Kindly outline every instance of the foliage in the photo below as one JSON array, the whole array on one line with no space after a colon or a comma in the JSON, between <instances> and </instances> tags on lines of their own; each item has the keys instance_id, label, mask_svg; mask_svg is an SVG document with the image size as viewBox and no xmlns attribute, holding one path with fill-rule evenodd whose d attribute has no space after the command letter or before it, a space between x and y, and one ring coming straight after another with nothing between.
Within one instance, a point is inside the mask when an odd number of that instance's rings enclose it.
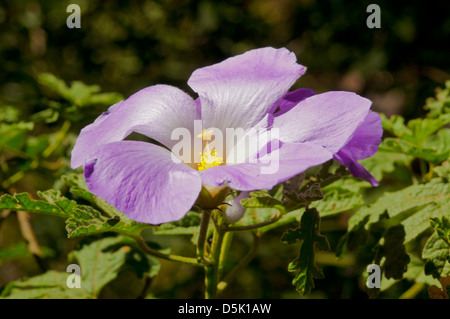
<instances>
[{"instance_id":1,"label":"foliage","mask_svg":"<svg viewBox=\"0 0 450 319\"><path fill-rule=\"evenodd\" d=\"M246 209L244 218L229 227L223 243L223 259L219 263L221 296L252 298L297 298L295 288L306 298L367 297L394 298L410 296L449 298L449 253L448 188L450 144L450 81L420 110L420 104L437 84L441 85L448 76L449 62L445 40L449 35L449 18L444 4L406 6L390 1L378 2L383 11L383 28L374 30L361 29L368 1L350 7L344 1L200 1L152 1L132 2L128 6L100 1L81 1L83 28L68 30L65 25L67 3L59 1L6 1L0 8L0 63L3 67L0 88L0 293L3 298L106 298L111 296L181 298L202 296L201 279L193 269L165 263L159 273L159 263L150 256L174 260L170 253L195 256L181 261L196 266L195 248L198 244L202 215L195 207L180 221L154 226L137 223L89 192L79 171L74 172L69 165L70 153L80 129L93 120L108 107L122 99L122 94L101 91L101 87L127 94L154 83L165 83L187 89L185 80L197 68L253 48L265 46L286 47L298 53L299 61L312 70L295 85L313 88L318 92L333 89L354 91L373 100L374 109L396 116L383 115L384 139L375 156L361 161L380 183L378 189L350 176L333 161L311 170L271 189L254 192L241 202ZM16 211L29 212L42 255L36 256L25 242L16 218ZM360 283L367 265L376 262L382 266L383 276L380 290L362 290ZM82 289L69 289L65 283L70 273L63 271L70 262L82 265ZM220 222L220 211L209 222L205 245L207 258L214 241L215 223ZM155 276L161 279L148 289L148 280ZM44 259L47 269L38 269L39 258ZM432 14L435 23L427 23Z\"/></svg>"},{"instance_id":2,"label":"foliage","mask_svg":"<svg viewBox=\"0 0 450 319\"><path fill-rule=\"evenodd\" d=\"M118 236L116 237L107 237L84 246L81 249L73 251L69 256L69 262L77 262L82 272L79 278L81 289L77 289L69 286L68 282L75 279L70 278L70 273L51 270L41 275L10 283L5 287L0 296L1 298L20 299L35 299L39 298L62 299L69 298L86 299L98 298L103 288L114 280L125 269L129 268L141 278L145 277L150 278L154 277L158 273L160 266L159 262L141 252L134 247L132 242L125 237Z\"/></svg>"},{"instance_id":3,"label":"foliage","mask_svg":"<svg viewBox=\"0 0 450 319\"><path fill-rule=\"evenodd\" d=\"M376 156L365 162L376 161L378 157L390 162L385 171L380 174L387 175L397 169L404 167L409 174L409 183L399 190L382 192L372 203L360 209L350 218L348 232L341 244L351 250L359 249L360 254L364 253L369 262L379 263L384 256L383 268L386 279L393 278L397 279L406 278L411 279L408 269L414 269L420 262L423 274L439 279L448 276L448 263L450 252L448 244L448 207L450 190L448 182L449 154L448 140L450 136L450 131L445 127L449 124L448 109L448 95L450 91L450 81L448 81L444 90L439 90L435 99L428 99L425 108L431 110L426 118L411 120L405 125L403 117L394 116L389 119L383 117L383 128L395 136L384 139ZM426 276L415 276L414 281L427 284L435 281ZM419 177L413 170L414 162L419 164ZM382 291L392 287L393 281L383 286ZM401 156L384 157L387 153ZM422 257L418 262L417 257Z\"/></svg>"},{"instance_id":4,"label":"foliage","mask_svg":"<svg viewBox=\"0 0 450 319\"><path fill-rule=\"evenodd\" d=\"M307 209L302 216L300 228L292 229L289 230L284 233L281 239L284 243L292 244L301 240L301 249L298 257L289 264L288 270L296 273L293 283L297 290L303 295L310 292L314 287L314 283L313 278L322 279L324 275L321 269L316 265L314 256L316 247L321 250L329 250L329 244L325 236L319 233L320 223L319 224L320 218L317 209L313 208L314 209Z\"/></svg>"},{"instance_id":5,"label":"foliage","mask_svg":"<svg viewBox=\"0 0 450 319\"><path fill-rule=\"evenodd\" d=\"M369 296L374 297L381 293L387 293L404 280L429 285L431 298L445 296L445 291L439 294L438 281L444 282L450 271L448 203L450 191L448 183L449 169L449 119L447 110L450 83L433 98L428 100L425 109L430 110L426 118L407 121L400 116L383 117L383 127L389 135L382 142L376 155L361 161L381 183L377 190L349 175L345 168L332 161L307 171L269 190L254 191L240 203L247 209L242 219L231 225L222 224L220 209L212 213L205 237L214 242L206 244L205 257L199 259L172 255L160 250L157 243L142 239L145 234L158 243L161 238L189 236L194 247L200 245L202 217L196 206L180 221L154 226L135 222L100 198L89 192L82 174L70 173L67 166L71 123L79 119L81 109L100 103L110 104L119 99L119 95L99 93L98 87L75 82L70 87L53 75L44 74L39 77L40 82L59 96L44 110L30 116L30 121L23 121L18 111L9 105L4 108L0 145L3 156L8 159L2 166L5 177L2 187L7 191L31 174L33 170L41 172L48 167L46 160L61 161L54 178L60 176L49 190L36 192L37 196L26 192L6 193L0 197L0 211L18 211L63 218L68 238L93 238L88 243L68 254L67 261L78 263L83 270L81 290L68 288L66 283L69 273L49 269L40 275L8 283L1 292L3 298L99 298L106 287L121 279L126 269L137 278L151 278L157 275L160 265L150 256L208 267L210 260L214 260L211 250L217 240L214 229L222 227L229 232L250 231L258 238L275 236L281 232L281 241L288 244L300 244L300 251L286 269L294 274L292 284L303 296L315 292L316 280L326 276L323 266L323 252L332 248L340 259L352 253L362 274L365 265L372 263L379 264L383 272L382 287L368 292ZM331 222L340 216L349 216L347 233L343 234L338 245L329 243L329 235L321 230L321 223ZM22 242L0 250L0 259L3 263L30 257L31 253ZM230 263L219 266L221 272L229 273L217 287L227 287L242 265ZM40 126L60 123L61 128L57 131L39 135L35 133ZM42 247L43 257L50 260L55 253L52 248ZM20 174L10 172L15 165L15 158L22 159L17 164ZM257 251L253 250L243 260L248 263Z\"/></svg>"}]
</instances>

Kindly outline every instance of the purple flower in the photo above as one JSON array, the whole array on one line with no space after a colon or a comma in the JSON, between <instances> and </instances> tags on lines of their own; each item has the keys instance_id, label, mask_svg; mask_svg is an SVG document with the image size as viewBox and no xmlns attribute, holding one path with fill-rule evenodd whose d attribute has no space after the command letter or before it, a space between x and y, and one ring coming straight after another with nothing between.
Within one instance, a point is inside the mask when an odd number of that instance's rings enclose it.
<instances>
[{"instance_id":1,"label":"purple flower","mask_svg":"<svg viewBox=\"0 0 450 319\"><path fill-rule=\"evenodd\" d=\"M371 102L353 93L345 92L329 92L316 95L312 90L302 89L288 93L288 90L307 69L297 63L295 55L286 49L263 48L250 51L217 64L196 70L187 83L200 97L196 100L177 88L165 85L157 85L146 88L112 106L92 123L82 130L73 149L71 164L73 168L84 165L85 178L90 191L108 202L136 221L155 224L178 220L186 214L196 201L203 185L218 187L224 185L239 191L249 191L270 188L312 167L334 158L348 167L353 174L376 185L376 180L356 161L375 154L381 139L382 130L380 117L370 110ZM278 147L258 151L251 156L259 160L240 162L231 164L206 146L207 152L201 154L201 163L196 164L174 161L171 150L179 141L172 139L172 132L179 127L193 133L195 120L201 120L203 128L214 128L224 132L229 128L240 128L246 133L257 127L259 132L269 132L278 130ZM276 151L279 157L277 173L263 174L262 167L267 164L263 160ZM163 145L127 140L123 140L132 132L143 134Z\"/></svg>"}]
</instances>

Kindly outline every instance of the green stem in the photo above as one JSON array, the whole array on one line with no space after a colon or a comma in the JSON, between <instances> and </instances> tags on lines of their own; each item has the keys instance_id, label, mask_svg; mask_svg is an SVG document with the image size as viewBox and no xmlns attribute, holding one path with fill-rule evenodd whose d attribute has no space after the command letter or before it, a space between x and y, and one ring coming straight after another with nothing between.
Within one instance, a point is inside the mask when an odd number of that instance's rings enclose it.
<instances>
[{"instance_id":1,"label":"green stem","mask_svg":"<svg viewBox=\"0 0 450 319\"><path fill-rule=\"evenodd\" d=\"M205 247L207 234L210 218L210 212L203 210L202 215L199 232L197 248L197 259L199 263L204 263L205 261Z\"/></svg>"},{"instance_id":2,"label":"green stem","mask_svg":"<svg viewBox=\"0 0 450 319\"><path fill-rule=\"evenodd\" d=\"M420 283L415 283L405 292L398 298L401 299L413 299L422 291L425 286L424 284Z\"/></svg>"},{"instance_id":3,"label":"green stem","mask_svg":"<svg viewBox=\"0 0 450 319\"><path fill-rule=\"evenodd\" d=\"M220 259L223 243L224 236L226 232L226 226L220 221L215 226L212 244L211 249L211 256L210 254L211 263L205 265L205 283L206 287L205 296L206 299L215 299L217 296L217 291L219 271L219 265Z\"/></svg>"},{"instance_id":4,"label":"green stem","mask_svg":"<svg viewBox=\"0 0 450 319\"><path fill-rule=\"evenodd\" d=\"M233 236L233 232L226 232L224 236L223 242L222 245L222 251L219 262L218 277L219 278L221 278L226 262L228 258L229 251L230 249Z\"/></svg>"},{"instance_id":5,"label":"green stem","mask_svg":"<svg viewBox=\"0 0 450 319\"><path fill-rule=\"evenodd\" d=\"M284 213L284 209L282 210L277 208L278 212L271 218L265 221L259 223L251 224L253 225L237 226L232 226L227 228L226 231L244 231L253 230L272 224L276 222L282 217Z\"/></svg>"},{"instance_id":6,"label":"green stem","mask_svg":"<svg viewBox=\"0 0 450 319\"><path fill-rule=\"evenodd\" d=\"M141 235L140 237L135 238L141 249L146 253L152 256L162 259L170 261L174 261L177 262L194 266L198 266L202 267L204 265L203 264L196 262L198 261L194 258L187 257L169 254L165 254L158 251L149 247L145 242Z\"/></svg>"},{"instance_id":7,"label":"green stem","mask_svg":"<svg viewBox=\"0 0 450 319\"><path fill-rule=\"evenodd\" d=\"M218 285L219 294L220 293L221 293L237 275L240 272L245 268L254 257L257 251L259 244L260 234L254 232L253 235L253 244L251 249L245 257L240 261L238 265L234 267L231 271Z\"/></svg>"},{"instance_id":8,"label":"green stem","mask_svg":"<svg viewBox=\"0 0 450 319\"><path fill-rule=\"evenodd\" d=\"M71 123L70 121L66 120L58 133L57 132L56 138L53 143L48 146L42 153L42 156L45 158L49 157L64 141L67 133L70 129Z\"/></svg>"}]
</instances>

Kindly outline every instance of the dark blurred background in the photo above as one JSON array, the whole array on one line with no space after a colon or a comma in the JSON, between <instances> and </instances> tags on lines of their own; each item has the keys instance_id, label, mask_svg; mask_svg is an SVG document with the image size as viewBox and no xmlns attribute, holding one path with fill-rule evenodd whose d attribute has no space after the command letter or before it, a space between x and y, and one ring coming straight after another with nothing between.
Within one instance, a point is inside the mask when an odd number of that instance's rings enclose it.
<instances>
[{"instance_id":1,"label":"dark blurred background","mask_svg":"<svg viewBox=\"0 0 450 319\"><path fill-rule=\"evenodd\" d=\"M180 0L158 1L68 1L4 0L0 8L0 99L3 104L28 104L41 95L35 79L38 72L50 72L67 81L81 80L89 84L98 84L106 91L117 91L127 96L144 87L158 83L172 84L192 93L185 84L191 73L197 68L217 62L250 49L267 46L286 47L296 53L300 63L308 67L308 73L298 81L295 86L311 88L319 92L336 89L354 91L373 100L375 109L390 114L402 114L409 118L420 115L424 99L432 94L435 86L442 86L445 80L450 78L449 42L450 38L450 3L446 1L375 1L381 7L381 29L370 29L366 26L367 6L374 1L257 0L197 1ZM68 29L66 8L72 2L81 7L81 29Z\"/></svg>"},{"instance_id":2,"label":"dark blurred background","mask_svg":"<svg viewBox=\"0 0 450 319\"><path fill-rule=\"evenodd\" d=\"M20 108L24 117L42 110L43 87L38 84L37 77L40 72L50 72L67 82L80 80L88 84L99 84L104 91L121 93L126 97L147 86L162 83L174 85L194 95L186 83L191 73L197 68L209 65L251 49L267 46L286 47L295 53L300 63L308 67L308 72L293 86L311 88L319 92L334 90L352 91L371 99L375 110L387 114L402 114L408 119L422 116L425 99L434 94L434 89L450 78L450 1L354 1L332 0L325 1L303 0L190 1L186 0L148 1L4 0L0 4L0 105L11 105ZM291 298L299 296L291 285L292 275L286 270L288 261L295 257L298 248L282 245L280 241L281 231L265 238L257 257L239 277L235 285L225 292L225 297L276 298ZM334 255L322 255L322 262L331 266L325 268L326 280L317 281L317 286L311 297L346 298L366 298L359 272L352 268L354 260L343 261L339 267L333 267ZM161 273L152 285L151 293L158 297L174 298L202 297L202 271L164 262ZM29 260L18 265L3 265L0 281L2 285L11 280L39 273ZM326 230L333 249L346 228L345 216L323 221L322 228ZM69 29L66 25L67 5L77 3L81 9L81 29ZM366 25L367 7L372 2L381 7L381 29L369 29ZM237 263L250 244L250 237L236 237L237 242L230 259ZM64 226L58 221L50 227L44 226L35 230L45 245L44 229L57 233L54 237L65 238ZM172 242L183 249L194 249L185 238ZM86 118L71 129L76 133L95 118ZM63 256L60 268L66 264Z\"/></svg>"}]
</instances>

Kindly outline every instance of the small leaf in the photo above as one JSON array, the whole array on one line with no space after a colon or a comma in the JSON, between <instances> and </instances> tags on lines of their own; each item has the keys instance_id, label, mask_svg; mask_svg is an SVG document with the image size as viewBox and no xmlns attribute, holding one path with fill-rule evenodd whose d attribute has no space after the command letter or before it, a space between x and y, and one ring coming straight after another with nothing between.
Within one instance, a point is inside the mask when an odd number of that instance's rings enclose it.
<instances>
[{"instance_id":1,"label":"small leaf","mask_svg":"<svg viewBox=\"0 0 450 319\"><path fill-rule=\"evenodd\" d=\"M59 191L51 190L37 193L44 200L32 200L27 193L16 194L13 196L7 194L0 197L0 209L19 210L34 213L48 214L55 216L66 218L66 228L69 238L80 236L87 236L110 231L127 234L133 237L139 235L142 230L146 228L152 227L152 225L135 222L101 199L86 190L79 188L75 188L73 192L83 198L98 206L99 210L87 205L79 205L76 201L65 198Z\"/></svg>"},{"instance_id":2,"label":"small leaf","mask_svg":"<svg viewBox=\"0 0 450 319\"><path fill-rule=\"evenodd\" d=\"M450 162L448 161L446 161L442 163L442 165L435 168L434 167L434 172L436 172L438 176L448 179L448 178L450 175Z\"/></svg>"},{"instance_id":3,"label":"small leaf","mask_svg":"<svg viewBox=\"0 0 450 319\"><path fill-rule=\"evenodd\" d=\"M77 251L73 251L69 256L69 262L77 262L81 269L82 288L93 297L98 296L103 287L118 276L119 273L124 267L127 255L131 248L128 246L124 245L124 238L120 236L116 237L108 237L101 240L97 240Z\"/></svg>"},{"instance_id":4,"label":"small leaf","mask_svg":"<svg viewBox=\"0 0 450 319\"><path fill-rule=\"evenodd\" d=\"M135 243L132 239L121 236L109 237L95 241L69 254L69 262L79 264L81 273L80 278L81 288L71 288L67 287L67 280L71 273L54 271L49 271L44 274L26 279L9 283L3 290L0 296L1 298L16 299L87 299L97 298L101 292L103 288L114 280L125 270L131 270L139 278L147 277L152 278L158 274L160 267L160 263L156 260L146 255L135 247Z\"/></svg>"},{"instance_id":5,"label":"small leaf","mask_svg":"<svg viewBox=\"0 0 450 319\"><path fill-rule=\"evenodd\" d=\"M189 211L181 220L173 222L163 224L152 228L154 235L185 235L192 236L191 242L195 245L198 243L196 239L198 235L201 217L200 213ZM214 229L210 226L207 230L211 231Z\"/></svg>"},{"instance_id":6,"label":"small leaf","mask_svg":"<svg viewBox=\"0 0 450 319\"><path fill-rule=\"evenodd\" d=\"M7 209L16 211L18 210L30 212L35 213L39 213L52 215L67 218L68 216L58 205L50 203L40 200L32 200L29 194L25 193L20 193L13 196L6 194L0 197L0 210Z\"/></svg>"},{"instance_id":7,"label":"small leaf","mask_svg":"<svg viewBox=\"0 0 450 319\"><path fill-rule=\"evenodd\" d=\"M450 249L446 242L436 233L433 233L425 244L422 253L422 258L426 260L425 268L425 272L427 275L431 275L435 278L439 279L441 277L450 276Z\"/></svg>"},{"instance_id":8,"label":"small leaf","mask_svg":"<svg viewBox=\"0 0 450 319\"><path fill-rule=\"evenodd\" d=\"M54 271L53 269L41 275L13 282L8 283L2 292L0 298L5 299L90 299L94 297L83 289L69 289L67 286L67 279L70 273Z\"/></svg>"},{"instance_id":9,"label":"small leaf","mask_svg":"<svg viewBox=\"0 0 450 319\"><path fill-rule=\"evenodd\" d=\"M444 216L443 215L441 219L440 219L436 217L431 217L430 220L431 225L436 232L438 236L442 238L446 244L450 246L450 221Z\"/></svg>"},{"instance_id":10,"label":"small leaf","mask_svg":"<svg viewBox=\"0 0 450 319\"><path fill-rule=\"evenodd\" d=\"M41 85L45 86L61 96L67 99L69 98L70 94L70 93L69 89L64 81L58 78L54 75L50 73L41 73L38 77L38 81Z\"/></svg>"},{"instance_id":11,"label":"small leaf","mask_svg":"<svg viewBox=\"0 0 450 319\"><path fill-rule=\"evenodd\" d=\"M270 196L268 196L264 193L256 192L252 192L250 198L245 198L241 200L241 205L246 208L273 208L282 206L282 205L281 201Z\"/></svg>"},{"instance_id":12,"label":"small leaf","mask_svg":"<svg viewBox=\"0 0 450 319\"><path fill-rule=\"evenodd\" d=\"M393 278L398 280L403 278L403 274L407 271L407 269L410 259L407 253L404 245L405 233L404 227L401 225L397 225L388 229L384 235L384 244L379 248L376 260L373 262L376 264L380 264L383 256L385 260L383 264L384 272L387 279Z\"/></svg>"},{"instance_id":13,"label":"small leaf","mask_svg":"<svg viewBox=\"0 0 450 319\"><path fill-rule=\"evenodd\" d=\"M335 215L344 212L349 211L356 208L362 207L365 203L362 197L359 193L348 192L344 191L332 190L324 192L324 199L319 201L313 202L310 206L317 208L317 210L321 212L322 217Z\"/></svg>"},{"instance_id":14,"label":"small leaf","mask_svg":"<svg viewBox=\"0 0 450 319\"><path fill-rule=\"evenodd\" d=\"M427 116L432 118L441 117L450 114L450 80L445 82L445 89L438 88L436 96L431 98L427 99L425 107L426 110L430 110Z\"/></svg>"},{"instance_id":15,"label":"small leaf","mask_svg":"<svg viewBox=\"0 0 450 319\"><path fill-rule=\"evenodd\" d=\"M23 242L19 242L19 243L13 246L4 248L0 248L0 262L2 262L14 260L28 257L32 256L32 254L29 250L28 246ZM40 246L41 251L44 257L50 257L54 256L54 251L48 247Z\"/></svg>"},{"instance_id":16,"label":"small leaf","mask_svg":"<svg viewBox=\"0 0 450 319\"><path fill-rule=\"evenodd\" d=\"M302 241L299 256L289 264L288 269L291 272L295 272L296 274L293 280L293 284L302 295L309 293L314 286L314 279L320 279L324 277L322 270L315 264L315 251L317 247L320 250L329 250L330 248L327 238L319 232L320 222L319 212L314 208L306 210L302 216L300 228L289 230L283 234L282 239L285 243L291 244L300 241Z\"/></svg>"},{"instance_id":17,"label":"small leaf","mask_svg":"<svg viewBox=\"0 0 450 319\"><path fill-rule=\"evenodd\" d=\"M362 208L350 218L348 229L350 232L359 228L360 224L364 226L367 231L371 225L378 222L381 216L387 212L390 224L402 223L405 228L405 244L416 238L430 227L429 222L429 216L440 217L448 213L448 202L450 198L450 194L449 185L440 178L435 178L426 184L418 185L413 185L396 192L385 192L374 204Z\"/></svg>"}]
</instances>

